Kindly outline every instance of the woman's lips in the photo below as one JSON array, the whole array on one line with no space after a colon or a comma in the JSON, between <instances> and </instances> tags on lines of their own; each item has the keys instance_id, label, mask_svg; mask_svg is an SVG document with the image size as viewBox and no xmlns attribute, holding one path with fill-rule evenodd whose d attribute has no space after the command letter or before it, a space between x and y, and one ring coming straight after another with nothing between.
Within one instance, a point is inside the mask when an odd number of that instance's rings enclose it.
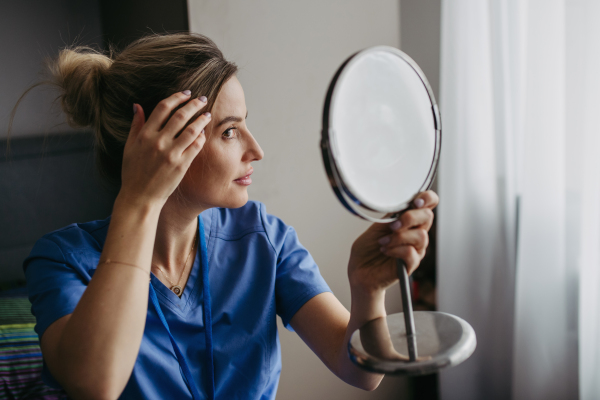
<instances>
[{"instance_id":1,"label":"woman's lips","mask_svg":"<svg viewBox=\"0 0 600 400\"><path fill-rule=\"evenodd\" d=\"M246 186L250 185L252 182L252 180L249 175L246 176L235 180L233 181L237 183Z\"/></svg>"},{"instance_id":2,"label":"woman's lips","mask_svg":"<svg viewBox=\"0 0 600 400\"><path fill-rule=\"evenodd\" d=\"M253 172L253 169L251 169L248 173L248 174L233 181L241 185L247 186L251 184L252 182L252 178L251 180L250 176Z\"/></svg>"}]
</instances>

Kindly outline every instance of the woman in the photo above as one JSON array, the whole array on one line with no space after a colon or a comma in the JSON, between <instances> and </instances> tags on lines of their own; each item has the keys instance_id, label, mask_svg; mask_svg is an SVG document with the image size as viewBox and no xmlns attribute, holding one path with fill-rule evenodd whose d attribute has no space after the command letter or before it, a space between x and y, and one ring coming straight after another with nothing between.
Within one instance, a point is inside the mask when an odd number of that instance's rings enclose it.
<instances>
[{"instance_id":1,"label":"woman","mask_svg":"<svg viewBox=\"0 0 600 400\"><path fill-rule=\"evenodd\" d=\"M438 197L432 191L419 194L412 209L391 225L374 224L353 243L348 269L353 304L349 314L327 287L309 253L301 246L293 229L266 212L263 203L248 201L247 187L251 182L252 162L261 160L264 153L244 123L247 113L243 90L236 76L237 66L225 60L213 42L201 35L177 34L142 38L111 58L86 49L63 50L51 65L54 81L61 91L61 103L72 126L93 126L97 136L97 159L103 175L120 186L111 217L104 220L71 225L42 237L23 264L45 362L44 380L61 386L74 398L191 398L215 398L274 399L281 366L275 314L280 316L285 326L293 329L334 373L349 384L373 391L383 376L362 371L350 362L346 349L351 333L366 322L384 315L384 290L396 281L395 258L403 258L412 273L424 255Z\"/></svg>"}]
</instances>

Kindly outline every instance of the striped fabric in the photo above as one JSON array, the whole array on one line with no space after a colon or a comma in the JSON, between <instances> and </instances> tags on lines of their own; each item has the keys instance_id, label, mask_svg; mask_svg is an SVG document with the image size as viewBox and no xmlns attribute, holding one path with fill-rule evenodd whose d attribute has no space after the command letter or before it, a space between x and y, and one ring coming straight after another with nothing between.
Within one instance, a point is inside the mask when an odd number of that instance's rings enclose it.
<instances>
[{"instance_id":1,"label":"striped fabric","mask_svg":"<svg viewBox=\"0 0 600 400\"><path fill-rule=\"evenodd\" d=\"M64 392L50 388L41 381L42 358L37 335L34 331L35 319L30 311L30 305L24 289L15 289L6 291L0 291L0 400L29 400L38 399L43 400L68 399Z\"/></svg>"}]
</instances>

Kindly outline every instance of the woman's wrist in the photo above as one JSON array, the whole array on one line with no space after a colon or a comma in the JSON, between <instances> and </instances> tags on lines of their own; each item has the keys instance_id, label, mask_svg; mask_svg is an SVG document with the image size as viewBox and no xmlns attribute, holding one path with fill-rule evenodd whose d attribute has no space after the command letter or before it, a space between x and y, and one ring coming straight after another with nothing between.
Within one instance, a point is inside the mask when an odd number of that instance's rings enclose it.
<instances>
[{"instance_id":1,"label":"woman's wrist","mask_svg":"<svg viewBox=\"0 0 600 400\"><path fill-rule=\"evenodd\" d=\"M385 289L368 290L363 287L351 285L351 311L350 324L352 329L357 329L369 321L386 316L385 303Z\"/></svg>"},{"instance_id":2,"label":"woman's wrist","mask_svg":"<svg viewBox=\"0 0 600 400\"><path fill-rule=\"evenodd\" d=\"M135 213L141 216L146 216L159 215L164 205L164 201L152 200L145 199L134 195L129 194L121 190L116 197L113 209L113 214L122 211L128 213Z\"/></svg>"}]
</instances>

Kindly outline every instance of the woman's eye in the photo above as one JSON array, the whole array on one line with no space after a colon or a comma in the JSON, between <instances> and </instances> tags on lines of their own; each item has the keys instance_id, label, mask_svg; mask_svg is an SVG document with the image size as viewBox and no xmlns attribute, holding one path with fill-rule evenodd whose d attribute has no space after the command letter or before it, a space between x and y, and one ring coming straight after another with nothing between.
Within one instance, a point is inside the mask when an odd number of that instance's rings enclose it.
<instances>
[{"instance_id":1,"label":"woman's eye","mask_svg":"<svg viewBox=\"0 0 600 400\"><path fill-rule=\"evenodd\" d=\"M227 139L231 139L235 138L236 134L236 128L232 127L223 132L222 136Z\"/></svg>"}]
</instances>

